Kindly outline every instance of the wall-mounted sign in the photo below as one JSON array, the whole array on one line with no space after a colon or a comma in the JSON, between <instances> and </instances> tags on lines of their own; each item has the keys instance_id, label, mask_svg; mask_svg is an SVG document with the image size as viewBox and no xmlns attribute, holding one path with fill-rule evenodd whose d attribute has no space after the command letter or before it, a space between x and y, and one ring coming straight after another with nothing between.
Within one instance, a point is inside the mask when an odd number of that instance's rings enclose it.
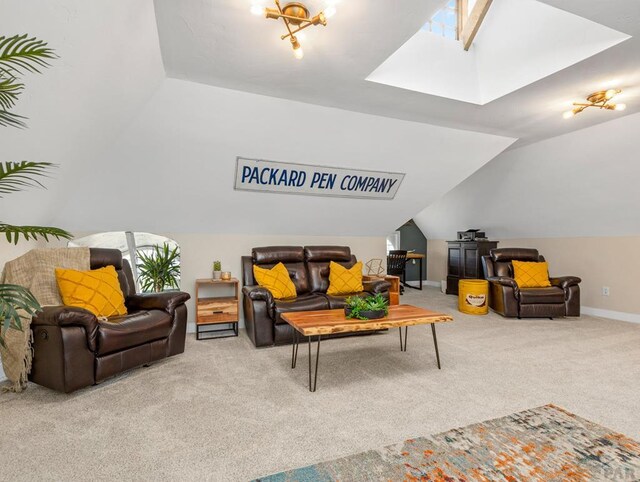
<instances>
[{"instance_id":1,"label":"wall-mounted sign","mask_svg":"<svg viewBox=\"0 0 640 482\"><path fill-rule=\"evenodd\" d=\"M250 159L238 157L236 170L235 189L253 191L311 195L348 197L374 199L393 199L405 175L401 173L373 171L289 163Z\"/></svg>"}]
</instances>

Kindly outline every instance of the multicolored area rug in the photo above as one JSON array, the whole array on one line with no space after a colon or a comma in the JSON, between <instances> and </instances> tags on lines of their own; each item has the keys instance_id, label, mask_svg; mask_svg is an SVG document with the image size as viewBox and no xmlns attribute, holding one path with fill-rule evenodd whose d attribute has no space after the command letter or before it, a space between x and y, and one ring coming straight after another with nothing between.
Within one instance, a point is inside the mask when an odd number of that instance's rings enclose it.
<instances>
[{"instance_id":1,"label":"multicolored area rug","mask_svg":"<svg viewBox=\"0 0 640 482\"><path fill-rule=\"evenodd\" d=\"M496 481L640 481L640 444L634 440L577 416L554 405L547 405L507 416L430 436L413 439L378 450L373 450L257 479L262 482L395 481L481 482Z\"/></svg>"}]
</instances>

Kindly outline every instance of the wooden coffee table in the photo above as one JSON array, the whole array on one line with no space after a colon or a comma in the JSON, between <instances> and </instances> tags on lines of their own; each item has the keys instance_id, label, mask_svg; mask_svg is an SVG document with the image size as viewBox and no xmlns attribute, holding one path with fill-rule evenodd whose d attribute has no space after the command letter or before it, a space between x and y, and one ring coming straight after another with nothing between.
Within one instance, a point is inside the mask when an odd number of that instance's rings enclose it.
<instances>
[{"instance_id":1,"label":"wooden coffee table","mask_svg":"<svg viewBox=\"0 0 640 482\"><path fill-rule=\"evenodd\" d=\"M298 348L298 334L308 337L309 355L309 391L316 392L319 355L321 337L325 335L363 331L371 331L398 327L400 332L400 347L403 352L407 351L408 326L430 324L432 332L438 369L441 368L435 327L435 323L453 321L452 316L409 305L390 306L388 316L375 320L369 320L347 319L343 309L293 312L283 313L282 318L294 329L294 339L292 349L292 369L296 368ZM312 379L312 366L311 345L313 336L317 337L317 342L315 366L315 373ZM404 338L403 342L402 327L405 327Z\"/></svg>"}]
</instances>

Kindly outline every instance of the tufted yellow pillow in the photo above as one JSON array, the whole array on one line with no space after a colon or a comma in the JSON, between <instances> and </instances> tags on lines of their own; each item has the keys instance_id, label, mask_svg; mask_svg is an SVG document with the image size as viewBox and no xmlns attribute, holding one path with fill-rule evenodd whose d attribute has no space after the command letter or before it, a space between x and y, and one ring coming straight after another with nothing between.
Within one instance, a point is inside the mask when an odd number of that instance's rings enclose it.
<instances>
[{"instance_id":1,"label":"tufted yellow pillow","mask_svg":"<svg viewBox=\"0 0 640 482\"><path fill-rule=\"evenodd\" d=\"M59 268L55 270L56 279L63 302L67 306L73 306L86 309L97 316L106 317L126 315L127 311L124 302L124 296L114 266L108 266L94 270L81 271Z\"/></svg>"},{"instance_id":2,"label":"tufted yellow pillow","mask_svg":"<svg viewBox=\"0 0 640 482\"><path fill-rule=\"evenodd\" d=\"M514 278L519 288L526 288L547 287L551 286L548 275L548 266L547 262L524 262L515 260L512 261L514 272Z\"/></svg>"},{"instance_id":3,"label":"tufted yellow pillow","mask_svg":"<svg viewBox=\"0 0 640 482\"><path fill-rule=\"evenodd\" d=\"M348 269L337 263L330 261L329 287L326 294L333 295L340 295L356 293L363 291L362 277L362 262L358 261L354 266Z\"/></svg>"},{"instance_id":4,"label":"tufted yellow pillow","mask_svg":"<svg viewBox=\"0 0 640 482\"><path fill-rule=\"evenodd\" d=\"M270 269L261 268L255 265L253 267L254 276L259 286L263 287L269 290L275 299L279 299L295 297L297 296L296 288L290 277L287 269L282 262L280 262Z\"/></svg>"}]
</instances>

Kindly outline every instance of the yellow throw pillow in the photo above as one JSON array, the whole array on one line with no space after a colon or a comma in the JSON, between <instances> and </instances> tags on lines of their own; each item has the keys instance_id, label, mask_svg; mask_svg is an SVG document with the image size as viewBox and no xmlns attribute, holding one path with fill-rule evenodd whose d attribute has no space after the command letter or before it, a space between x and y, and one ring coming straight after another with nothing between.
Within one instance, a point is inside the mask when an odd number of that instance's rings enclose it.
<instances>
[{"instance_id":1,"label":"yellow throw pillow","mask_svg":"<svg viewBox=\"0 0 640 482\"><path fill-rule=\"evenodd\" d=\"M70 269L56 268L55 273L57 282L64 305L83 308L100 317L106 317L126 315L127 311L124 302L124 296L114 266L107 266L96 270L80 271Z\"/></svg>"},{"instance_id":2,"label":"yellow throw pillow","mask_svg":"<svg viewBox=\"0 0 640 482\"><path fill-rule=\"evenodd\" d=\"M547 287L551 286L548 275L548 266L547 262L524 262L515 260L512 261L514 272L514 278L519 288L526 288Z\"/></svg>"},{"instance_id":3,"label":"yellow throw pillow","mask_svg":"<svg viewBox=\"0 0 640 482\"><path fill-rule=\"evenodd\" d=\"M326 294L333 295L340 295L356 293L363 291L362 277L362 261L357 262L354 266L348 269L337 263L330 261L329 286Z\"/></svg>"},{"instance_id":4,"label":"yellow throw pillow","mask_svg":"<svg viewBox=\"0 0 640 482\"><path fill-rule=\"evenodd\" d=\"M274 298L277 299L296 297L297 295L295 286L291 279L287 269L284 264L280 262L270 269L261 268L255 265L253 267L254 276L259 286L263 287L269 290Z\"/></svg>"}]
</instances>

